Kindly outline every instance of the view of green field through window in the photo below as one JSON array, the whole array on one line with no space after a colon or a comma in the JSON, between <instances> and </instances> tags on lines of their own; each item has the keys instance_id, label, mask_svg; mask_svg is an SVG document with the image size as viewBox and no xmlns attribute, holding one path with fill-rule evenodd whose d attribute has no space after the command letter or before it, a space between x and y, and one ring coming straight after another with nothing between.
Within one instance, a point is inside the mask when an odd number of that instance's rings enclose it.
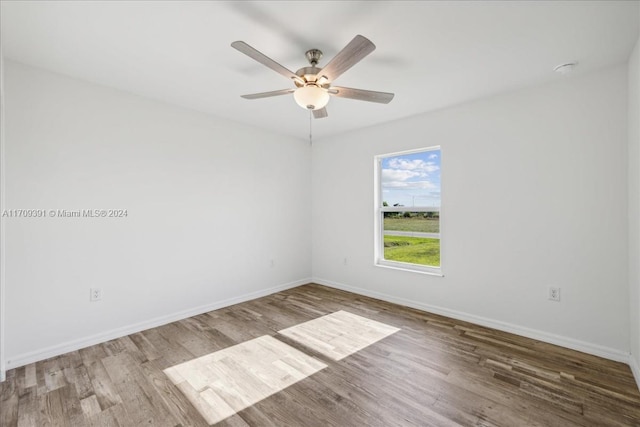
<instances>
[{"instance_id":1,"label":"view of green field through window","mask_svg":"<svg viewBox=\"0 0 640 427\"><path fill-rule=\"evenodd\" d=\"M440 267L440 149L432 149L423 151L391 156L383 158L381 164L381 196L382 202L381 211L383 223L384 260L435 267Z\"/></svg>"}]
</instances>

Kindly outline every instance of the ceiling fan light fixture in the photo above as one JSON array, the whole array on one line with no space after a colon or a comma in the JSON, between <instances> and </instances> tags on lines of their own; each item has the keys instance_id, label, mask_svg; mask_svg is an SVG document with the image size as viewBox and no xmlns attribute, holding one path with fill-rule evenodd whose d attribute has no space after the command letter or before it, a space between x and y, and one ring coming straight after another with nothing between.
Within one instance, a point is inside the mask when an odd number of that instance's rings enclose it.
<instances>
[{"instance_id":1,"label":"ceiling fan light fixture","mask_svg":"<svg viewBox=\"0 0 640 427\"><path fill-rule=\"evenodd\" d=\"M294 94L294 98L297 104L304 109L309 110L318 110L323 108L328 104L330 97L329 93L324 89L314 84L308 84L295 90Z\"/></svg>"}]
</instances>

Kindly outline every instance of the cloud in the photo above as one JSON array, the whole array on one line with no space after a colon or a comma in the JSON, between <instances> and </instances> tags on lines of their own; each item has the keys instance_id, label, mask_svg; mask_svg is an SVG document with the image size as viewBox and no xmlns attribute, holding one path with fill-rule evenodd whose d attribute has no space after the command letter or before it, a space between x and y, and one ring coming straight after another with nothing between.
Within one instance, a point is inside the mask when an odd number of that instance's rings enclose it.
<instances>
[{"instance_id":1,"label":"cloud","mask_svg":"<svg viewBox=\"0 0 640 427\"><path fill-rule=\"evenodd\" d=\"M388 165L391 168L395 170L413 171L422 174L419 176L426 176L426 174L439 170L439 166L433 162L426 162L421 159L415 159L411 160L400 158L393 158L389 160Z\"/></svg>"},{"instance_id":2,"label":"cloud","mask_svg":"<svg viewBox=\"0 0 640 427\"><path fill-rule=\"evenodd\" d=\"M431 174L440 170L437 160L438 154L434 153L427 157L436 161L419 158L393 157L388 159L385 166L381 171L381 185L384 191L407 191L416 190L422 193L426 191L439 191L439 180L438 173L435 177Z\"/></svg>"},{"instance_id":3,"label":"cloud","mask_svg":"<svg viewBox=\"0 0 640 427\"><path fill-rule=\"evenodd\" d=\"M395 190L399 189L408 190L437 190L438 186L432 182L425 179L428 174L421 170L401 169L390 169L382 169L381 174L382 188ZM408 161L403 161L404 166L409 167L416 166L416 168L423 168L430 165L423 164L417 165L416 161L406 162ZM392 159L395 160L403 160L401 159Z\"/></svg>"},{"instance_id":4,"label":"cloud","mask_svg":"<svg viewBox=\"0 0 640 427\"><path fill-rule=\"evenodd\" d=\"M417 172L409 170L389 169L382 169L382 181L383 183L391 181L406 181L410 179L423 176L422 172Z\"/></svg>"},{"instance_id":5,"label":"cloud","mask_svg":"<svg viewBox=\"0 0 640 427\"><path fill-rule=\"evenodd\" d=\"M438 188L436 185L429 181L424 180L422 181L391 181L383 182L382 185L383 188L394 189L413 190L411 189L429 190Z\"/></svg>"}]
</instances>

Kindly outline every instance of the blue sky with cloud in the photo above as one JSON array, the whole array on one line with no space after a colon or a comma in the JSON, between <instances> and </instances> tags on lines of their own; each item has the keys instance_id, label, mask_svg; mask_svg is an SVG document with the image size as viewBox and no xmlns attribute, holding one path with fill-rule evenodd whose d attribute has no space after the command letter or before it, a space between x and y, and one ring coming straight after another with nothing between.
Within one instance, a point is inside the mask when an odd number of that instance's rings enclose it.
<instances>
[{"instance_id":1,"label":"blue sky with cloud","mask_svg":"<svg viewBox=\"0 0 640 427\"><path fill-rule=\"evenodd\" d=\"M400 155L383 158L381 164L381 174L382 200L387 202L391 206L398 203L404 206L440 207L441 177L441 154L439 149L420 152Z\"/></svg>"}]
</instances>

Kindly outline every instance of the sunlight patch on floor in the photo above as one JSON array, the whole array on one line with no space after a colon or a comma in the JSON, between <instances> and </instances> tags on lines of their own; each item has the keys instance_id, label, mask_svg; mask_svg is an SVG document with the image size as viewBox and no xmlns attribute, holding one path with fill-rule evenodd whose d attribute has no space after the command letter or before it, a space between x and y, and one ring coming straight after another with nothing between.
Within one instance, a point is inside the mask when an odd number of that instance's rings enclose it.
<instances>
[{"instance_id":1,"label":"sunlight patch on floor","mask_svg":"<svg viewBox=\"0 0 640 427\"><path fill-rule=\"evenodd\" d=\"M400 330L401 329L341 310L301 324L279 331L283 335L334 360L340 360Z\"/></svg>"},{"instance_id":2,"label":"sunlight patch on floor","mask_svg":"<svg viewBox=\"0 0 640 427\"><path fill-rule=\"evenodd\" d=\"M254 404L327 367L324 363L317 360L270 336L262 336L252 340L215 352L166 369L165 373L197 409L209 424L214 424Z\"/></svg>"}]
</instances>

